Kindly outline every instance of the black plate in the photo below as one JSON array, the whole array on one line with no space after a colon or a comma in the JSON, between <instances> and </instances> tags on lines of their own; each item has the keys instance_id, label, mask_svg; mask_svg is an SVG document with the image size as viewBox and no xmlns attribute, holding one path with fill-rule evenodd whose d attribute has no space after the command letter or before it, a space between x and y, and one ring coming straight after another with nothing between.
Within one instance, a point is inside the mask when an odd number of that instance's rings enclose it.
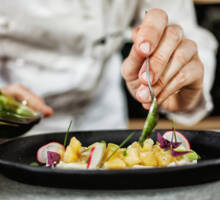
<instances>
[{"instance_id":1,"label":"black plate","mask_svg":"<svg viewBox=\"0 0 220 200\"><path fill-rule=\"evenodd\" d=\"M31 162L36 161L36 153L39 147L51 141L55 141L63 143L64 137L64 133L59 133L40 135L16 139L0 145L0 172L4 174L8 177L18 181L30 184L57 187L80 188L110 189L149 188L157 188L197 184L220 179L220 134L216 132L206 131L181 131L189 140L191 144L191 147L201 155L202 159L198 164L185 166L162 168L140 169L112 170L71 170L53 169L42 167L32 167L28 165ZM88 145L94 142L102 140L119 144L132 130L114 130L112 131L100 131L74 132L70 133L70 137L75 136L85 145ZM137 140L140 134L140 130L137 130L135 135L130 142ZM160 134L164 132L164 130L159 130ZM153 134L153 138L154 140L157 134Z\"/></svg>"}]
</instances>

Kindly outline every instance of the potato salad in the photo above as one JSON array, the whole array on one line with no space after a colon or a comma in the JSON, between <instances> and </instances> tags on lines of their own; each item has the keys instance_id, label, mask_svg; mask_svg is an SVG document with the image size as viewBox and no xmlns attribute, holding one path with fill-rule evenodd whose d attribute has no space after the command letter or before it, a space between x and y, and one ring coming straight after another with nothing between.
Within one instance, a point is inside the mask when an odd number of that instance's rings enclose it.
<instances>
[{"instance_id":1,"label":"potato salad","mask_svg":"<svg viewBox=\"0 0 220 200\"><path fill-rule=\"evenodd\" d=\"M196 152L191 149L190 144L186 137L178 131L168 131L163 134L163 136L158 133L156 142L149 138L144 141L143 145L136 141L125 147L112 143L107 143L104 141L94 143L87 147L83 146L79 140L75 137L71 137L69 144L65 147L61 144L56 142L52 142L41 147L37 153L37 160L41 163L53 168L74 169L111 169L109 170L118 169L141 168L163 167L176 166L180 165L193 164L197 163L199 156Z\"/></svg>"}]
</instances>

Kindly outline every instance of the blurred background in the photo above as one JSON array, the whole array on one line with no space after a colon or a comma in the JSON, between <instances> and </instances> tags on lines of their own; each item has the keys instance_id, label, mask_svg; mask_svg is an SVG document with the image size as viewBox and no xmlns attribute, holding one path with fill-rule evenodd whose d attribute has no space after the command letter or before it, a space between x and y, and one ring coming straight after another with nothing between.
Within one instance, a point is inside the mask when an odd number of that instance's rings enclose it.
<instances>
[{"instance_id":1,"label":"blurred background","mask_svg":"<svg viewBox=\"0 0 220 200\"><path fill-rule=\"evenodd\" d=\"M196 9L197 18L199 25L207 29L213 33L220 44L220 0L194 0L195 9ZM214 108L212 112L202 121L195 125L191 127L186 127L176 123L176 128L193 129L220 129L220 71L220 49L219 47L216 56L217 63L216 70L216 76L213 88L212 89L212 96L214 104ZM128 92L125 85L124 81L122 79L122 84L124 88L128 102L129 119L129 128L142 128L144 123L145 118L147 113L138 102L133 99ZM165 117L161 115L161 119L157 127L158 128L171 128L171 123ZM132 45L131 43L126 43L122 49L121 53L124 59L128 54Z\"/></svg>"}]
</instances>

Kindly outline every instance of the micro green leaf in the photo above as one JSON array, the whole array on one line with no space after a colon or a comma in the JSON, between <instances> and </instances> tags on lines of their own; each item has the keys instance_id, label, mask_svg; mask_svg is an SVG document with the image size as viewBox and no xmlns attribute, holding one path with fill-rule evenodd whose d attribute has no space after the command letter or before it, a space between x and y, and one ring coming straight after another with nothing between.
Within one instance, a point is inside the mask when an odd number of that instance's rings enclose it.
<instances>
[{"instance_id":1,"label":"micro green leaf","mask_svg":"<svg viewBox=\"0 0 220 200\"><path fill-rule=\"evenodd\" d=\"M125 149L123 152L123 156L126 157L127 155L127 151Z\"/></svg>"},{"instance_id":2,"label":"micro green leaf","mask_svg":"<svg viewBox=\"0 0 220 200\"><path fill-rule=\"evenodd\" d=\"M190 153L190 151L176 151L172 149L171 148L171 153L173 157L183 156L184 155Z\"/></svg>"},{"instance_id":3,"label":"micro green leaf","mask_svg":"<svg viewBox=\"0 0 220 200\"><path fill-rule=\"evenodd\" d=\"M159 142L160 146L160 148L164 149L166 151L172 149L174 149L180 146L181 144L181 142L172 142L171 140L171 142L160 135L160 133L158 133L157 136L157 141Z\"/></svg>"},{"instance_id":4,"label":"micro green leaf","mask_svg":"<svg viewBox=\"0 0 220 200\"><path fill-rule=\"evenodd\" d=\"M111 157L123 146L132 138L135 133L136 132L132 132L119 146L119 147L116 148L112 153L106 160L106 161L110 160Z\"/></svg>"},{"instance_id":5,"label":"micro green leaf","mask_svg":"<svg viewBox=\"0 0 220 200\"><path fill-rule=\"evenodd\" d=\"M72 124L72 119L69 124L68 128L65 135L64 143L64 147L66 147L67 146L67 142L69 134L70 129Z\"/></svg>"},{"instance_id":6,"label":"micro green leaf","mask_svg":"<svg viewBox=\"0 0 220 200\"><path fill-rule=\"evenodd\" d=\"M177 139L176 134L174 121L172 119L172 126L174 137L176 143L177 141Z\"/></svg>"},{"instance_id":7,"label":"micro green leaf","mask_svg":"<svg viewBox=\"0 0 220 200\"><path fill-rule=\"evenodd\" d=\"M32 166L37 167L39 166L39 163L35 162L32 162L28 165Z\"/></svg>"},{"instance_id":8,"label":"micro green leaf","mask_svg":"<svg viewBox=\"0 0 220 200\"><path fill-rule=\"evenodd\" d=\"M57 166L55 165L59 163L61 158L60 156L61 155L55 152L47 151L48 162L46 163L52 167Z\"/></svg>"}]
</instances>

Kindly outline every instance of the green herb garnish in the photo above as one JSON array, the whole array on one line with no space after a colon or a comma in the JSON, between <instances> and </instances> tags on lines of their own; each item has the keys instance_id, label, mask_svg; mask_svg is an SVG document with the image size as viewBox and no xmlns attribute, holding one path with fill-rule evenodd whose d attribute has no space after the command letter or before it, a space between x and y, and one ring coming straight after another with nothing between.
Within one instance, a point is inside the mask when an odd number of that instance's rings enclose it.
<instances>
[{"instance_id":1,"label":"green herb garnish","mask_svg":"<svg viewBox=\"0 0 220 200\"><path fill-rule=\"evenodd\" d=\"M126 157L127 155L127 151L125 149L123 152L123 156Z\"/></svg>"},{"instance_id":2,"label":"green herb garnish","mask_svg":"<svg viewBox=\"0 0 220 200\"><path fill-rule=\"evenodd\" d=\"M65 135L64 143L64 147L66 147L69 134L70 129L72 124L72 120L71 120Z\"/></svg>"},{"instance_id":3,"label":"green herb garnish","mask_svg":"<svg viewBox=\"0 0 220 200\"><path fill-rule=\"evenodd\" d=\"M177 140L175 128L174 121L172 119L172 127L174 135L175 142L177 142Z\"/></svg>"},{"instance_id":4,"label":"green herb garnish","mask_svg":"<svg viewBox=\"0 0 220 200\"><path fill-rule=\"evenodd\" d=\"M183 156L185 157L189 160L191 161L195 160L199 160L202 158L194 151L192 150L187 154Z\"/></svg>"},{"instance_id":5,"label":"green herb garnish","mask_svg":"<svg viewBox=\"0 0 220 200\"><path fill-rule=\"evenodd\" d=\"M84 149L81 153L83 153L88 151L92 148L88 148Z\"/></svg>"},{"instance_id":6,"label":"green herb garnish","mask_svg":"<svg viewBox=\"0 0 220 200\"><path fill-rule=\"evenodd\" d=\"M39 166L39 163L35 162L32 162L28 165L32 166L37 167Z\"/></svg>"},{"instance_id":7,"label":"green herb garnish","mask_svg":"<svg viewBox=\"0 0 220 200\"><path fill-rule=\"evenodd\" d=\"M106 160L107 161L109 161L112 156L123 146L125 145L123 144L125 144L132 138L135 133L136 132L132 132L122 143L118 146Z\"/></svg>"}]
</instances>

